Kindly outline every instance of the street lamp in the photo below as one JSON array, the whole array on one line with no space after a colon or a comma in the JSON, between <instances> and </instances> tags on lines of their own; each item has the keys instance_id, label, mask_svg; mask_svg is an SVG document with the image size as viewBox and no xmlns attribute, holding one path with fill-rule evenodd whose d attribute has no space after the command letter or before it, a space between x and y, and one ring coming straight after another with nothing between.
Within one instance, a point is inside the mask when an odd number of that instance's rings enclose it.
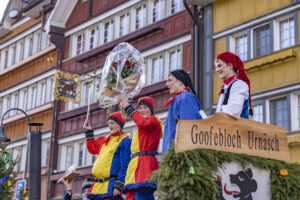
<instances>
[{"instance_id":1,"label":"street lamp","mask_svg":"<svg viewBox=\"0 0 300 200\"><path fill-rule=\"evenodd\" d=\"M29 158L29 171L28 194L28 198L31 200L40 200L41 194L41 134L40 127L44 124L38 123L31 123L28 114L24 111L18 108L11 108L4 113L1 120L0 131L0 141L9 142L11 141L11 139L6 137L5 135L3 121L4 118L8 112L15 110L22 112L26 117L28 122L28 129L27 144L26 157L24 173L24 180L26 179L26 175L28 162L28 156Z\"/></svg>"}]
</instances>

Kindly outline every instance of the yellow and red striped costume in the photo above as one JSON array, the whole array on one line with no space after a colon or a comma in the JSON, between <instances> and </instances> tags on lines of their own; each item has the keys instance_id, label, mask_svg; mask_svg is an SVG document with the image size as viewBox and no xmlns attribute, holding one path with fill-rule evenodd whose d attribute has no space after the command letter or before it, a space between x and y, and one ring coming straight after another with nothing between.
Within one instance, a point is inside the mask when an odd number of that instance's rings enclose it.
<instances>
[{"instance_id":1,"label":"yellow and red striped costume","mask_svg":"<svg viewBox=\"0 0 300 200\"><path fill-rule=\"evenodd\" d=\"M157 151L160 139L162 136L162 122L156 117L151 115L145 119L139 112L134 112L131 117L133 121L134 121L138 128L132 139L131 150L132 155L138 152L145 151ZM150 176L151 172L159 168L158 162L155 156L151 155L144 155L140 156L137 156L132 159L129 164L126 175L125 182L124 190L129 191L133 190L146 191L152 191L156 190L156 184L146 181Z\"/></svg>"}]
</instances>

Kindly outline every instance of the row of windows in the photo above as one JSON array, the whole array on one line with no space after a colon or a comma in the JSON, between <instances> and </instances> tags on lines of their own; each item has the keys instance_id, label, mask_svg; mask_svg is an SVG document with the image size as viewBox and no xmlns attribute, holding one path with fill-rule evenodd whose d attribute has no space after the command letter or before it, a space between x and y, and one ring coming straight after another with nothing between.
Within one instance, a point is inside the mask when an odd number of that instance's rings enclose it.
<instances>
[{"instance_id":1,"label":"row of windows","mask_svg":"<svg viewBox=\"0 0 300 200\"><path fill-rule=\"evenodd\" d=\"M0 99L0 115L4 114L8 109L13 108L19 108L25 111L33 109L39 106L41 106L54 100L53 93L54 88L54 84L53 77L48 78L33 84L27 87L25 87L11 94L6 95L1 98ZM5 115L5 119L6 118L19 114L19 111L12 111Z\"/></svg>"},{"instance_id":2,"label":"row of windows","mask_svg":"<svg viewBox=\"0 0 300 200\"><path fill-rule=\"evenodd\" d=\"M146 65L146 85L150 85L166 80L168 75L170 71L181 68L182 52L181 45L170 49L164 50L154 55L148 56L143 59ZM74 109L79 107L88 105L90 101L91 102L96 103L96 88L93 84L89 85L87 84L83 84L81 92L81 104L76 104L71 102L66 105L66 111Z\"/></svg>"},{"instance_id":3,"label":"row of windows","mask_svg":"<svg viewBox=\"0 0 300 200\"><path fill-rule=\"evenodd\" d=\"M0 70L4 70L10 67L37 53L46 48L50 45L49 35L45 33L40 30L34 32L2 49L1 48L0 57Z\"/></svg>"},{"instance_id":4,"label":"row of windows","mask_svg":"<svg viewBox=\"0 0 300 200\"><path fill-rule=\"evenodd\" d=\"M17 165L16 165L14 170L17 172L19 172L24 171L25 167L26 155L26 145L23 145L12 148L9 148L8 146L8 152L13 156L11 157L15 160L16 159L18 160ZM42 141L42 142L41 163L41 167L45 167L48 166L49 159L50 145L50 140L48 139L46 139Z\"/></svg>"},{"instance_id":5,"label":"row of windows","mask_svg":"<svg viewBox=\"0 0 300 200\"><path fill-rule=\"evenodd\" d=\"M143 1L136 5L112 16L111 16L87 29L73 35L71 45L71 56L73 57L98 46L106 43L123 36L129 33L144 27L149 24L154 23L168 16L183 10L183 0L149 0L147 1Z\"/></svg>"},{"instance_id":6,"label":"row of windows","mask_svg":"<svg viewBox=\"0 0 300 200\"><path fill-rule=\"evenodd\" d=\"M254 115L250 118L257 121L273 124L280 126L285 127L288 132L292 131L296 131L300 130L300 95L292 93L281 97L258 101L253 103L253 109Z\"/></svg>"},{"instance_id":7,"label":"row of windows","mask_svg":"<svg viewBox=\"0 0 300 200\"><path fill-rule=\"evenodd\" d=\"M295 45L296 41L296 35L297 23L295 23L295 14L276 19L253 28L246 30L234 35L229 37L229 50L236 53L243 61L269 54L275 51L293 46Z\"/></svg>"}]
</instances>

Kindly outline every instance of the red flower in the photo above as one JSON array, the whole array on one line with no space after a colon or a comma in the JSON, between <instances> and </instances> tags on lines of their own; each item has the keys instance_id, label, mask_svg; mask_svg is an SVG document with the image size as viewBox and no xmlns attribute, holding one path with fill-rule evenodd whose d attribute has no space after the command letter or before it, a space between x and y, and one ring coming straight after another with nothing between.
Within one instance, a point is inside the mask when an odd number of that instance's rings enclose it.
<instances>
[{"instance_id":1,"label":"red flower","mask_svg":"<svg viewBox=\"0 0 300 200\"><path fill-rule=\"evenodd\" d=\"M26 187L25 190L28 191L28 187Z\"/></svg>"},{"instance_id":2,"label":"red flower","mask_svg":"<svg viewBox=\"0 0 300 200\"><path fill-rule=\"evenodd\" d=\"M112 65L116 70L118 63L117 62L113 62Z\"/></svg>"},{"instance_id":3,"label":"red flower","mask_svg":"<svg viewBox=\"0 0 300 200\"><path fill-rule=\"evenodd\" d=\"M130 62L127 60L126 59L125 65L130 66Z\"/></svg>"}]
</instances>

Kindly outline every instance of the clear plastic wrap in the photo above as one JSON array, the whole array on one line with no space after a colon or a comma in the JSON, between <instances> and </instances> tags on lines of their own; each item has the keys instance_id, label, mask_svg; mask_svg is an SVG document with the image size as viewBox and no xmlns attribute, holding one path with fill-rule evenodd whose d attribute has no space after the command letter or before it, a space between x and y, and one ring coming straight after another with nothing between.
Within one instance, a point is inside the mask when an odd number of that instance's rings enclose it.
<instances>
[{"instance_id":1,"label":"clear plastic wrap","mask_svg":"<svg viewBox=\"0 0 300 200\"><path fill-rule=\"evenodd\" d=\"M100 84L100 89L97 98L99 102L99 106L103 108L117 104L121 98L125 98L129 99L138 94L144 85L145 81L145 67L143 59L139 51L128 43L124 42L119 44L111 51L107 57L103 68L101 81Z\"/></svg>"}]
</instances>

